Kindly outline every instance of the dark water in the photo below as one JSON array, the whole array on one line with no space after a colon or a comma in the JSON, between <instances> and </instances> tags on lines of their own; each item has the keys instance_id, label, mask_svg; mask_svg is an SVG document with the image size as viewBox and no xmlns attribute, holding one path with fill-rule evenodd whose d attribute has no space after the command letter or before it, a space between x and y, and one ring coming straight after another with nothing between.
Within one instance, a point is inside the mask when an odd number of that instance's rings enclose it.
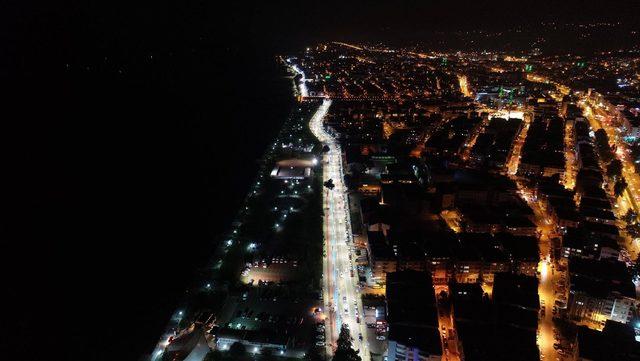
<instances>
[{"instance_id":1,"label":"dark water","mask_svg":"<svg viewBox=\"0 0 640 361\"><path fill-rule=\"evenodd\" d=\"M88 360L133 359L151 348L197 268L204 264L217 236L227 228L257 169L256 162L288 113L291 99L291 81L283 77L282 70L269 58L255 63L259 68L247 72L245 68L231 65L209 76L221 87L191 89L182 83L169 91L154 86L132 84L136 79L115 80L108 74L83 74L60 101L69 106L79 103L82 116L54 120L38 109L31 124L9 124L12 139L6 141L15 155L10 166L12 186L7 190L3 228L11 248L3 256L26 255L26 262L8 258L8 271L18 272L21 277L9 287L9 296L28 297L29 308L10 315L32 340L24 344L26 354L38 359L43 349L30 347L34 343L57 348L61 342L73 345L63 351L67 358ZM49 332L58 334L42 339ZM60 106L48 103L46 108ZM34 328L43 332L32 334ZM8 332L20 333L20 328Z\"/></svg>"},{"instance_id":2,"label":"dark water","mask_svg":"<svg viewBox=\"0 0 640 361\"><path fill-rule=\"evenodd\" d=\"M2 296L7 305L1 318L0 354L11 355L13 360L135 360L151 350L197 269L206 262L218 234L225 232L258 168L256 162L285 119L292 104L291 81L275 60L275 48L243 47L206 36L211 32L197 29L161 43L155 35L140 43L130 39L112 44L94 30L79 38L76 31L65 46L67 32L55 36L45 52L11 67L20 72L2 75L12 86L4 98L5 109L0 131L2 179L0 225L1 238ZM15 43L18 53L27 48ZM91 44L94 36L104 43Z\"/></svg>"}]
</instances>

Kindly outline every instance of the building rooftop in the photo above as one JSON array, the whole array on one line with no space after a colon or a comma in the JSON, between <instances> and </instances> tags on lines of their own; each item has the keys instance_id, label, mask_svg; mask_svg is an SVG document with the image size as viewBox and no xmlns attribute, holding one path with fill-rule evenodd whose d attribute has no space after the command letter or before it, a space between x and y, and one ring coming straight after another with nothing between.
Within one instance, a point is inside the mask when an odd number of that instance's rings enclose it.
<instances>
[{"instance_id":1,"label":"building rooftop","mask_svg":"<svg viewBox=\"0 0 640 361\"><path fill-rule=\"evenodd\" d=\"M312 168L314 164L313 160L295 159L289 159L283 160L277 162L270 174L272 178L285 180L290 179L302 179L310 177L312 172Z\"/></svg>"},{"instance_id":2,"label":"building rooftop","mask_svg":"<svg viewBox=\"0 0 640 361\"><path fill-rule=\"evenodd\" d=\"M517 236L507 233L496 234L496 238L502 245L504 250L510 255L513 260L520 261L533 261L537 262L539 259L539 251L537 238L532 236Z\"/></svg>"},{"instance_id":3,"label":"building rooftop","mask_svg":"<svg viewBox=\"0 0 640 361\"><path fill-rule=\"evenodd\" d=\"M510 361L514 360L525 361L540 361L539 351L536 342L536 336L535 331L524 330L516 327L498 324L468 323L457 323L458 334L466 360L483 361Z\"/></svg>"},{"instance_id":4,"label":"building rooftop","mask_svg":"<svg viewBox=\"0 0 640 361\"><path fill-rule=\"evenodd\" d=\"M403 345L411 347L415 347L424 352L430 355L442 355L442 344L439 332L437 328L429 327L424 327L394 324L390 326L388 338L391 341L395 341Z\"/></svg>"},{"instance_id":5,"label":"building rooftop","mask_svg":"<svg viewBox=\"0 0 640 361\"><path fill-rule=\"evenodd\" d=\"M371 252L371 256L373 260L395 260L396 256L392 246L388 243L386 237L382 231L367 231L369 245Z\"/></svg>"},{"instance_id":6,"label":"building rooftop","mask_svg":"<svg viewBox=\"0 0 640 361\"><path fill-rule=\"evenodd\" d=\"M594 297L604 298L609 296L612 292L628 297L635 297L635 287L632 282L632 278L624 262L609 260L595 260L579 258L570 258L570 279L572 292L584 292Z\"/></svg>"},{"instance_id":7,"label":"building rooftop","mask_svg":"<svg viewBox=\"0 0 640 361\"><path fill-rule=\"evenodd\" d=\"M600 361L621 360L636 361L640 360L640 343L635 341L635 334L632 326L608 320L602 332L590 329L585 326L578 327L577 340L578 356L584 360Z\"/></svg>"},{"instance_id":8,"label":"building rooftop","mask_svg":"<svg viewBox=\"0 0 640 361\"><path fill-rule=\"evenodd\" d=\"M390 324L414 325L424 327L429 326L438 328L438 324L435 294L430 274L426 272L422 272L408 270L404 271L387 273L386 284L386 295L388 306L388 320Z\"/></svg>"},{"instance_id":9,"label":"building rooftop","mask_svg":"<svg viewBox=\"0 0 640 361\"><path fill-rule=\"evenodd\" d=\"M539 308L538 285L538 280L534 277L509 273L496 273L494 278L493 295L493 299L496 304L512 305L537 311Z\"/></svg>"}]
</instances>

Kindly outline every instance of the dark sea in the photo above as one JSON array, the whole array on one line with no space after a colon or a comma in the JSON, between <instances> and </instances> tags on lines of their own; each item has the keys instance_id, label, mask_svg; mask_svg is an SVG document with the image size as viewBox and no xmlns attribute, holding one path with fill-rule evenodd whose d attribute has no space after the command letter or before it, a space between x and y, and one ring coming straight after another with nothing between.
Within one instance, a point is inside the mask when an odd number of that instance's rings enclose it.
<instances>
[{"instance_id":1,"label":"dark sea","mask_svg":"<svg viewBox=\"0 0 640 361\"><path fill-rule=\"evenodd\" d=\"M257 171L258 161L293 106L292 82L283 66L275 60L281 48L253 42L247 33L223 40L213 27L180 19L181 28L152 21L154 32L130 20L121 25L129 29L117 29L119 16L90 13L94 19L68 20L60 29L37 27L50 18L27 18L22 35L8 46L12 58L2 58L2 77L5 88L0 134L2 186L0 192L0 234L3 307L0 332L0 359L23 360L137 360L151 351L200 266L205 265L220 235L228 229Z\"/></svg>"}]
</instances>

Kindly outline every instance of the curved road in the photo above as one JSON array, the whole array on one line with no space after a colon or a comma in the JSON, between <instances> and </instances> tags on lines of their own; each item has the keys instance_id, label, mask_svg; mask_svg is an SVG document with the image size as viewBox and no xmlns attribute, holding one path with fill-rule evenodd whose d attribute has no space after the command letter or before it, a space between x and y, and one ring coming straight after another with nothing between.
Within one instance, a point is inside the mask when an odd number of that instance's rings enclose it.
<instances>
[{"instance_id":1,"label":"curved road","mask_svg":"<svg viewBox=\"0 0 640 361\"><path fill-rule=\"evenodd\" d=\"M323 181L332 180L335 187L330 190L325 187L323 195L324 221L325 255L323 262L323 299L327 318L326 327L327 353L332 354L342 325L347 324L351 332L354 348L358 350L363 361L370 359L366 328L362 313L362 304L358 284L358 275L356 266L354 261L352 237L346 189L343 180L342 153L340 146L333 135L323 128L323 120L328 111L332 100L325 99L312 118L309 125L312 132L318 140L329 147L329 151L323 154Z\"/></svg>"}]
</instances>

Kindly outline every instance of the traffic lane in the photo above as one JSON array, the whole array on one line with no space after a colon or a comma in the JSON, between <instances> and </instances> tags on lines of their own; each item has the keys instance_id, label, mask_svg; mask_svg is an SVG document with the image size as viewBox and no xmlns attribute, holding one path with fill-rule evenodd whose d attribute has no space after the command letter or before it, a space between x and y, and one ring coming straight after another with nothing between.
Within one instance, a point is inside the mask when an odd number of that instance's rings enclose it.
<instances>
[{"instance_id":1,"label":"traffic lane","mask_svg":"<svg viewBox=\"0 0 640 361\"><path fill-rule=\"evenodd\" d=\"M332 239L330 243L331 247L334 248L335 256L334 266L339 267L341 275L336 281L337 290L335 302L338 321L343 321L349 326L353 336L354 331L360 329L357 322L356 309L361 310L361 305L357 291L357 284L351 278L350 273L353 266L349 258L350 250L346 242L348 237L348 230L346 222L344 220L348 219L345 207L343 197L340 196L343 192L341 169L341 157L339 149L332 141L328 141L331 146L330 151L327 155L327 171L324 178L327 180L333 178L335 186L333 191L328 191L326 194L329 201L329 212L328 222ZM364 340L360 343L362 351L367 351L366 342ZM316 125L316 130L324 136L325 132ZM365 359L368 359L368 353L364 352ZM352 303L354 308L350 311ZM343 311L346 307L347 312Z\"/></svg>"},{"instance_id":2,"label":"traffic lane","mask_svg":"<svg viewBox=\"0 0 640 361\"><path fill-rule=\"evenodd\" d=\"M328 315L328 322L325 326L326 334L326 340L325 345L327 354L331 355L333 350L331 348L338 336L334 333L335 327L335 316L331 309L334 289L333 284L333 275L331 271L332 269L333 249L331 245L331 236L328 237L326 237L325 245L326 249L325 248L326 256L325 254L326 266L324 271L325 279L324 295L325 303L325 309ZM324 212L327 219L330 216L328 211L329 205L328 199L325 194L323 205L325 210ZM330 224L325 221L325 234L330 236Z\"/></svg>"},{"instance_id":3,"label":"traffic lane","mask_svg":"<svg viewBox=\"0 0 640 361\"><path fill-rule=\"evenodd\" d=\"M541 301L544 305L544 315L540 318L538 337L538 342L541 354L544 355L545 359L555 359L557 355L553 345L555 342L553 318L552 312L548 312L547 307L553 307L555 298L554 293L554 285L559 277L559 272L555 272L551 267L551 262L544 260L540 262L539 270L540 272L540 283L538 291L540 296Z\"/></svg>"}]
</instances>

